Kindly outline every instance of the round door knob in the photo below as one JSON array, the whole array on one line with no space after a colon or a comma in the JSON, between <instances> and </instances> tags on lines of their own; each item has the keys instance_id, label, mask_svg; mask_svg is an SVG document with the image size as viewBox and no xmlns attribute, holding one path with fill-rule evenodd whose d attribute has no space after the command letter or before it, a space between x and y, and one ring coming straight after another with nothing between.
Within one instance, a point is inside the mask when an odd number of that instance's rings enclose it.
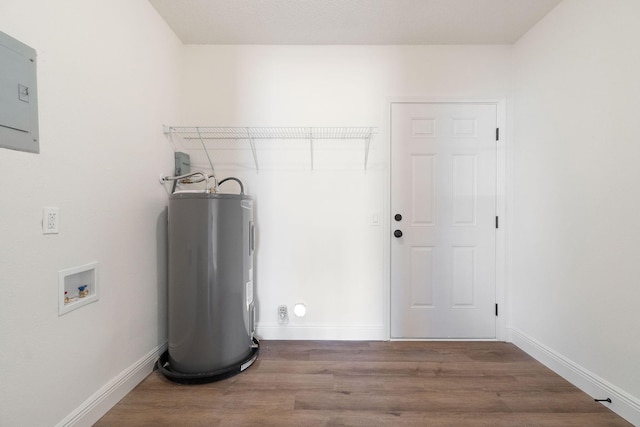
<instances>
[{"instance_id":1,"label":"round door knob","mask_svg":"<svg viewBox=\"0 0 640 427\"><path fill-rule=\"evenodd\" d=\"M401 221L402 219L402 215L400 214L396 214L394 217L395 220L397 221Z\"/></svg>"},{"instance_id":2,"label":"round door knob","mask_svg":"<svg viewBox=\"0 0 640 427\"><path fill-rule=\"evenodd\" d=\"M394 233L393 233L396 238L399 238L403 236L403 234L401 230L395 230Z\"/></svg>"}]
</instances>

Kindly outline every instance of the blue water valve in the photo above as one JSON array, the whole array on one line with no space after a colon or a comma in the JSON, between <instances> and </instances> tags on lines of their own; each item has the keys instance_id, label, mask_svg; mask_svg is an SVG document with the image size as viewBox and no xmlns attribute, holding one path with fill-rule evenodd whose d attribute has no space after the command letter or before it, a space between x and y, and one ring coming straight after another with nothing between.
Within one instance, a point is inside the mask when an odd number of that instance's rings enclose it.
<instances>
[{"instance_id":1,"label":"blue water valve","mask_svg":"<svg viewBox=\"0 0 640 427\"><path fill-rule=\"evenodd\" d=\"M88 286L89 285L82 285L78 287L79 294L77 295L81 298L87 297L89 293Z\"/></svg>"}]
</instances>

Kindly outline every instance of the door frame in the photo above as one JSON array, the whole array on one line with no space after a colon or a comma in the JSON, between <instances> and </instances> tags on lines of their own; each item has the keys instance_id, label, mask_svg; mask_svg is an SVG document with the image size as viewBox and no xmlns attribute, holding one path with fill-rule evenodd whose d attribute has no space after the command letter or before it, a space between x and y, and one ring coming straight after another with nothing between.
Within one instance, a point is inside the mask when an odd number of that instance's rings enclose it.
<instances>
[{"instance_id":1,"label":"door frame","mask_svg":"<svg viewBox=\"0 0 640 427\"><path fill-rule=\"evenodd\" d=\"M384 273L383 299L384 303L384 327L387 340L407 340L405 339L391 339L391 225L391 180L392 176L391 165L391 108L393 103L429 103L452 104L487 104L496 106L499 137L496 148L496 213L499 218L499 227L496 231L496 301L499 309L496 321L496 341L507 341L507 319L509 312L506 297L506 267L507 257L506 248L508 219L506 215L506 178L507 162L506 143L509 137L506 114L507 107L505 98L461 98L439 97L388 97L384 104L384 119L381 133L384 137L386 160L386 180L383 211Z\"/></svg>"}]
</instances>

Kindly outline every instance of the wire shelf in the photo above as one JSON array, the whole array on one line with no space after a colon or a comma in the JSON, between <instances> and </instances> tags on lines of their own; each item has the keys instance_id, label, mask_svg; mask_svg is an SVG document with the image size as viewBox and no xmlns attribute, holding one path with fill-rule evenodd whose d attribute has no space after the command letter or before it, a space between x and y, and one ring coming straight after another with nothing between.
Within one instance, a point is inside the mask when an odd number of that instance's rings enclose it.
<instances>
[{"instance_id":1,"label":"wire shelf","mask_svg":"<svg viewBox=\"0 0 640 427\"><path fill-rule=\"evenodd\" d=\"M372 137L377 128L369 127L165 127L165 134L179 135L185 139L301 139L367 139Z\"/></svg>"},{"instance_id":2,"label":"wire shelf","mask_svg":"<svg viewBox=\"0 0 640 427\"><path fill-rule=\"evenodd\" d=\"M313 171L313 140L364 140L364 167L366 171L371 138L378 130L374 127L220 127L204 126L200 127L164 126L164 132L173 142L175 137L187 142L200 142L203 150L215 149L216 145L205 144L205 141L248 141L253 155L256 170L259 170L255 144L255 140L302 140L310 142L310 159L311 167ZM229 147L224 145L218 147L222 149Z\"/></svg>"}]
</instances>

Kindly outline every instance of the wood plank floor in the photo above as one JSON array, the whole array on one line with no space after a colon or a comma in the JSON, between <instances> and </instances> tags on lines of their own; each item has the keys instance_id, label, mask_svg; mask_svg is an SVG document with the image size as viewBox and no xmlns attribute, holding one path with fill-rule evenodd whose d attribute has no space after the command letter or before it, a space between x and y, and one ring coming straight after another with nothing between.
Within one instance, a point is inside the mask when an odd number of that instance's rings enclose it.
<instances>
[{"instance_id":1,"label":"wood plank floor","mask_svg":"<svg viewBox=\"0 0 640 427\"><path fill-rule=\"evenodd\" d=\"M262 341L258 361L243 373L222 381L201 385L181 385L170 382L156 371L150 375L101 419L95 426L404 426L561 426L627 426L631 425L511 344L498 342L394 342Z\"/></svg>"}]
</instances>

